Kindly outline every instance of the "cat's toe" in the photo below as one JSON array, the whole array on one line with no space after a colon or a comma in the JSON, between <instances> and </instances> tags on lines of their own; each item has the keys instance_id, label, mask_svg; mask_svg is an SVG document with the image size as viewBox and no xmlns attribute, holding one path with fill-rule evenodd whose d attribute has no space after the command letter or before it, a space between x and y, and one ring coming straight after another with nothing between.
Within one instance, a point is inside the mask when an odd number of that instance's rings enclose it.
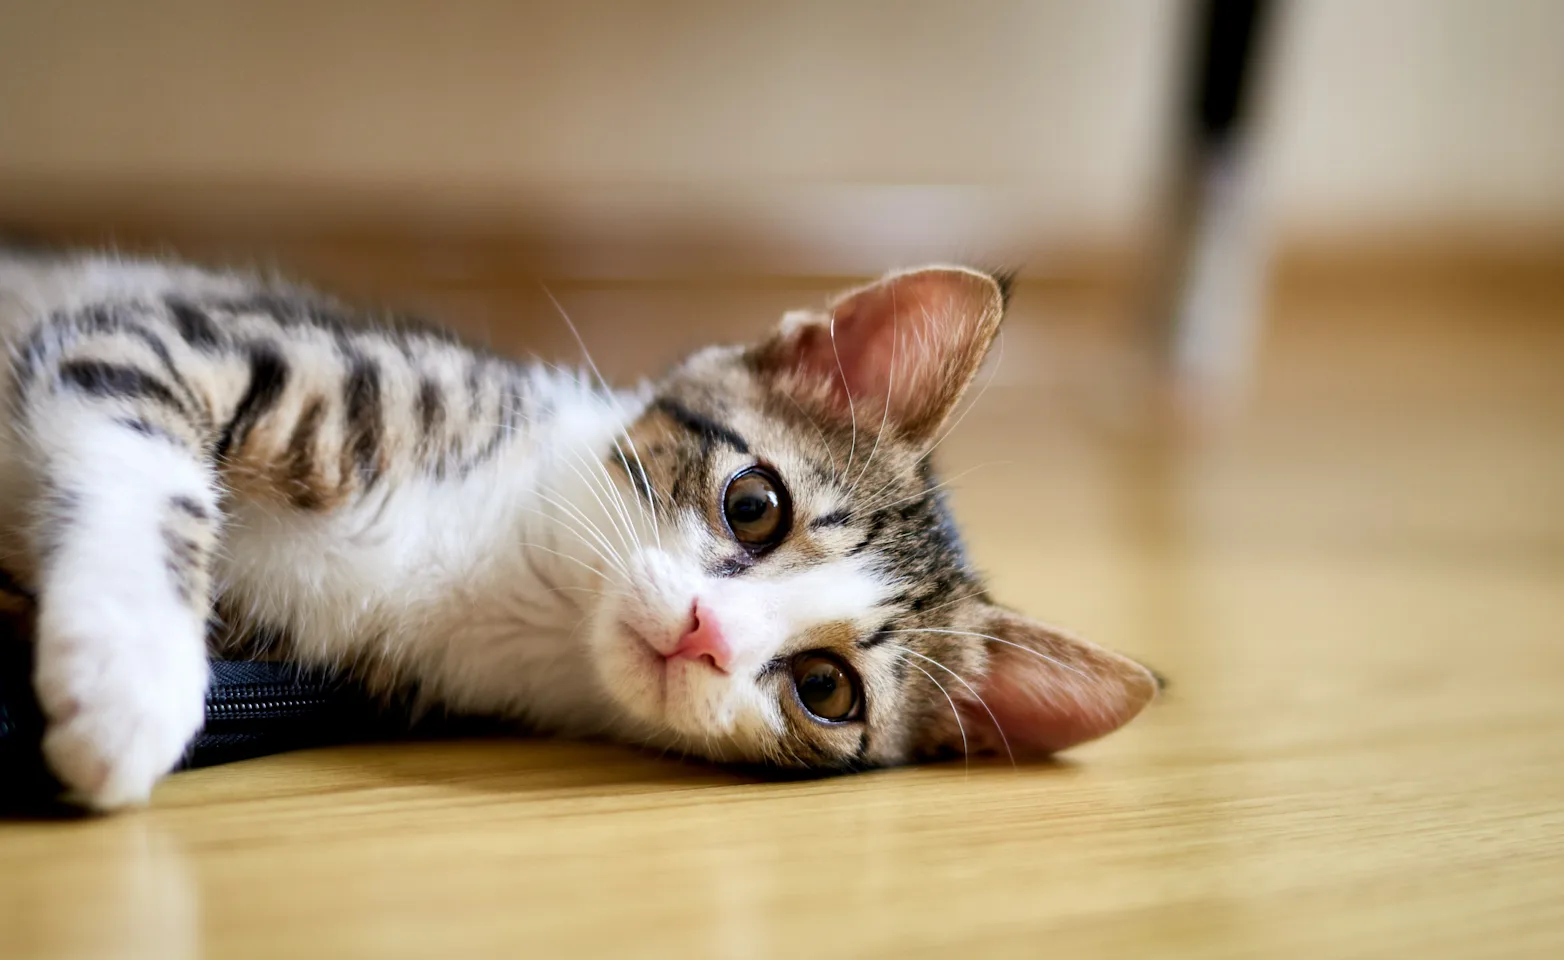
<instances>
[{"instance_id":1,"label":"cat's toe","mask_svg":"<svg viewBox=\"0 0 1564 960\"><path fill-rule=\"evenodd\" d=\"M199 711L193 718L185 712L123 703L106 707L96 704L81 709L66 721L50 724L42 745L49 765L65 786L71 799L93 810L108 811L146 803L157 781L174 768L200 724Z\"/></svg>"},{"instance_id":2,"label":"cat's toe","mask_svg":"<svg viewBox=\"0 0 1564 960\"><path fill-rule=\"evenodd\" d=\"M71 610L45 610L40 619L36 689L47 723L43 744L45 758L74 801L92 809L105 811L145 803L157 781L175 767L204 720L206 664L198 633L182 638L193 626L143 611L95 621L121 624L116 630L92 629L82 622L85 605Z\"/></svg>"}]
</instances>

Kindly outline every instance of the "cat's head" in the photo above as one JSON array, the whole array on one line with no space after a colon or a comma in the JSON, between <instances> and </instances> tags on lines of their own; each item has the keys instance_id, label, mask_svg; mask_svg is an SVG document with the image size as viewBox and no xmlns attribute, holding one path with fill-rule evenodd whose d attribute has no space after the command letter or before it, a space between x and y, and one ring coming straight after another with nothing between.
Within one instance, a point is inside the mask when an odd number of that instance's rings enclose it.
<instances>
[{"instance_id":1,"label":"cat's head","mask_svg":"<svg viewBox=\"0 0 1564 960\"><path fill-rule=\"evenodd\" d=\"M970 566L932 470L930 455L997 333L1006 303L1001 283L985 274L953 266L898 273L840 296L821 311L789 313L768 340L745 348L709 348L690 357L653 387L652 399L611 458L623 481L657 517L609 580L587 627L598 677L637 735L654 744L716 759L823 768L856 768L964 752L1050 753L1108 733L1133 718L1157 691L1155 676L1135 662L993 604Z\"/></svg>"}]
</instances>

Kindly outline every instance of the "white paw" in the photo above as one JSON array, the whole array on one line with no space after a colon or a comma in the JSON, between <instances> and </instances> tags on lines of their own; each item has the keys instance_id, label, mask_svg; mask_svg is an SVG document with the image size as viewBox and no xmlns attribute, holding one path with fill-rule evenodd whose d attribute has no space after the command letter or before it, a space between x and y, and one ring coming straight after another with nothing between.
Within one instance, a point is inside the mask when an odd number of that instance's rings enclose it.
<instances>
[{"instance_id":1,"label":"white paw","mask_svg":"<svg viewBox=\"0 0 1564 960\"><path fill-rule=\"evenodd\" d=\"M36 688L48 723L43 744L46 760L76 801L99 811L146 803L156 782L174 767L202 723L207 675L202 629L194 614L177 603L164 584L99 583L96 589L74 589L67 583L43 595L38 619Z\"/></svg>"}]
</instances>

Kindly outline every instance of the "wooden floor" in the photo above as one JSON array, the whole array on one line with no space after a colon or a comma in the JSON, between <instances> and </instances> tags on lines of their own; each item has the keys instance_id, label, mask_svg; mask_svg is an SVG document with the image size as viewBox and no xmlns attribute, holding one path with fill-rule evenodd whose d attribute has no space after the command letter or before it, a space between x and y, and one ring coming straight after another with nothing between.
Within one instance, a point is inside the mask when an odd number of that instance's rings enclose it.
<instances>
[{"instance_id":1,"label":"wooden floor","mask_svg":"<svg viewBox=\"0 0 1564 960\"><path fill-rule=\"evenodd\" d=\"M1203 439L1136 427L1112 392L1114 368L1076 334L1110 306L1092 292L1023 290L994 384L944 449L961 516L1001 598L1146 659L1172 678L1170 693L1127 730L1049 767L958 763L815 782L764 783L603 746L500 742L348 748L284 756L174 776L145 811L98 821L0 824L0 957L618 956L1537 957L1564 956L1564 300L1556 285L1538 289L1430 278L1429 282L1290 289L1277 302L1254 392L1241 418ZM715 332L737 338L809 292L786 286L564 287L556 290L611 369L626 370ZM427 300L511 346L527 337L497 300L453 282L431 285ZM547 322L531 294L518 294L513 315Z\"/></svg>"}]
</instances>

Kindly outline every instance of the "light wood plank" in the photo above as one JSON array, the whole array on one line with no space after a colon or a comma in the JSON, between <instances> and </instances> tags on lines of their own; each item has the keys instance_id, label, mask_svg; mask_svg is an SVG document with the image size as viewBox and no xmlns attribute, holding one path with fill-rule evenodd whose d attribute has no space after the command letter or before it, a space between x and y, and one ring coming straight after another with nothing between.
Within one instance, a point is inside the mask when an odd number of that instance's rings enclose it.
<instances>
[{"instance_id":1,"label":"light wood plank","mask_svg":"<svg viewBox=\"0 0 1564 960\"><path fill-rule=\"evenodd\" d=\"M958 763L813 782L763 783L607 746L506 742L353 747L282 756L174 776L146 811L94 822L0 823L0 956L834 956L1545 957L1564 950L1564 299L1490 285L1449 286L1293 290L1278 303L1252 408L1225 432L1199 441L1105 428L1087 386L1109 375L1069 333L1112 307L1094 296L1023 290L1000 378L943 451L951 473L986 463L956 483L958 508L1000 597L1148 659L1174 679L1170 694L1127 731L1045 767ZM814 288L569 287L564 298L613 369L642 366L673 340L746 333ZM506 343L548 338L532 291L507 290L497 272L418 289Z\"/></svg>"}]
</instances>

